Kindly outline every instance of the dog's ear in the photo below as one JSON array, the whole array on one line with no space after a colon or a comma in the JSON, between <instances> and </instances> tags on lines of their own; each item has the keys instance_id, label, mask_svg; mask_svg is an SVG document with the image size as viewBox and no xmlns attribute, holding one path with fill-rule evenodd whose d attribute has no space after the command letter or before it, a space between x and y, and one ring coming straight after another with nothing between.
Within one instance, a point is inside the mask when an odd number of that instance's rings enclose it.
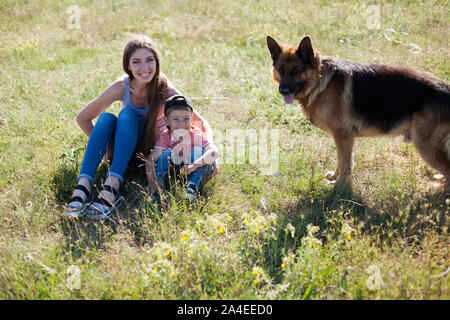
<instances>
[{"instance_id":1,"label":"dog's ear","mask_svg":"<svg viewBox=\"0 0 450 320\"><path fill-rule=\"evenodd\" d=\"M299 57L305 62L307 66L314 66L314 62L315 56L314 50L312 46L311 39L309 36L305 36L301 41L298 48L296 52Z\"/></svg>"},{"instance_id":2,"label":"dog's ear","mask_svg":"<svg viewBox=\"0 0 450 320\"><path fill-rule=\"evenodd\" d=\"M275 61L279 55L282 51L281 47L280 46L272 37L268 36L267 37L267 45L271 55L272 59Z\"/></svg>"}]
</instances>

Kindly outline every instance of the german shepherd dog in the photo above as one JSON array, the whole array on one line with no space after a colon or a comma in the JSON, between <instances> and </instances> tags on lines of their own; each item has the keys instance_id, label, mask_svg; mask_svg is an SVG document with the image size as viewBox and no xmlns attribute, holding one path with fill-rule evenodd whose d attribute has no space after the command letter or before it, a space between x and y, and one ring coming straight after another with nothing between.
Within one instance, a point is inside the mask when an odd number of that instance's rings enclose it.
<instances>
[{"instance_id":1,"label":"german shepherd dog","mask_svg":"<svg viewBox=\"0 0 450 320\"><path fill-rule=\"evenodd\" d=\"M336 171L326 173L327 180L335 180L336 185L349 184L352 165L352 150L355 137L370 137L383 135L394 136L403 135L406 142L411 142L428 165L437 170L446 178L448 192L450 181L450 84L428 73L420 72L411 69L378 64L363 64L336 58L321 56L313 47L309 36L305 36L298 46L281 45L267 35L267 45L273 61L272 77L279 85L279 90L286 104L290 104L297 100L306 116L312 123L330 134L333 138L336 146L338 159Z\"/></svg>"}]
</instances>

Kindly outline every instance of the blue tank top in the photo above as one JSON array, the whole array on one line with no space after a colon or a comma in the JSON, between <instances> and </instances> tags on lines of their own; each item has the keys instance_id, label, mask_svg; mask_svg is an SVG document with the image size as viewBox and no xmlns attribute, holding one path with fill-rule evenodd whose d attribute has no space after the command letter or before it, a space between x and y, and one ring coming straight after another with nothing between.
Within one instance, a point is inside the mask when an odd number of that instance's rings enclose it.
<instances>
[{"instance_id":1,"label":"blue tank top","mask_svg":"<svg viewBox=\"0 0 450 320\"><path fill-rule=\"evenodd\" d=\"M143 109L142 108L138 108L133 105L131 101L130 91L129 82L129 77L128 75L124 78L125 84L125 88L122 99L122 104L123 108L130 108L138 113L141 117L146 117L148 109L150 109L148 107Z\"/></svg>"}]
</instances>

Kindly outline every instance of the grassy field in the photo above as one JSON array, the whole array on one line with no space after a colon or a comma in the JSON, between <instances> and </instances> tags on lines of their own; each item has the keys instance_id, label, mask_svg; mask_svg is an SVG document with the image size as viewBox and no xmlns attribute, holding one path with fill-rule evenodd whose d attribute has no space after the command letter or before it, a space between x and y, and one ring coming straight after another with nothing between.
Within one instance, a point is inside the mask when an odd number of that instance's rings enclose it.
<instances>
[{"instance_id":1,"label":"grassy field","mask_svg":"<svg viewBox=\"0 0 450 320\"><path fill-rule=\"evenodd\" d=\"M448 217L450 201L443 196L441 183L432 179L435 171L426 166L412 147L398 139L359 139L355 147L352 190L337 191L324 180L324 171L335 169L336 155L332 139L307 122L297 105L285 106L270 75L271 61L265 40L268 34L283 43L297 44L303 35L310 34L320 53L358 61L394 64L424 70L450 82L448 1L255 1L231 0L97 1L1 0L0 5L0 209L0 299L449 299L449 254ZM266 176L246 151L242 164L222 162L220 175L207 182L202 200L190 206L176 191L159 214L151 208L142 172L128 170L122 192L127 202L110 222L70 221L62 216L63 206L70 198L81 163L87 139L74 120L79 110L123 73L121 65L123 47L130 35L144 33L156 41L162 56L162 70L182 93L191 98L199 111L210 123L219 137L231 129L278 130L280 138L277 173ZM231 142L217 138L217 144L223 153ZM100 185L106 169L102 166L95 182ZM115 103L111 110L118 113L121 104ZM379 20L373 12L380 11Z\"/></svg>"}]
</instances>

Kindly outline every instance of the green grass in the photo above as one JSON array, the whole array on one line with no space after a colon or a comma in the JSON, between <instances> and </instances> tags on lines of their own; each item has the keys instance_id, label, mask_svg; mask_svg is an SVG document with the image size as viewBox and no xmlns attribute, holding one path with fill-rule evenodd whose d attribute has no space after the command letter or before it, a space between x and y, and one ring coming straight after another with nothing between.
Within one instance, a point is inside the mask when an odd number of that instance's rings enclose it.
<instances>
[{"instance_id":1,"label":"green grass","mask_svg":"<svg viewBox=\"0 0 450 320\"><path fill-rule=\"evenodd\" d=\"M360 139L356 145L352 190L336 190L325 182L323 173L336 165L336 156L332 139L307 121L298 107L284 105L270 76L271 61L265 42L267 34L284 43L297 44L303 35L309 34L320 53L363 62L368 61L406 66L430 72L449 82L450 76L448 48L449 6L447 1L380 1L381 17L380 30L367 30L367 1L166 1L76 1L81 10L80 30L68 28L66 10L74 1L5 1L0 2L2 22L0 26L0 191L0 299L449 299L449 258L448 216L450 205L439 191L440 185L431 178L436 172L426 166L411 146L396 139ZM149 202L143 172L128 170L122 190L126 201L112 222L70 221L62 217L63 206L70 198L81 163L87 139L74 120L79 110L122 74L121 57L124 44L132 33L145 33L156 41L162 55L162 70L182 93L192 98L196 107L218 133L234 128L258 130L268 128L280 129L279 171L272 176L263 175L258 165L251 164L247 153L242 164L222 164L220 175L206 184L203 198L193 206L185 202L178 187L159 213L155 213ZM106 168L101 167L96 178L98 187L104 177ZM121 106L115 103L112 110L117 113Z\"/></svg>"}]
</instances>

